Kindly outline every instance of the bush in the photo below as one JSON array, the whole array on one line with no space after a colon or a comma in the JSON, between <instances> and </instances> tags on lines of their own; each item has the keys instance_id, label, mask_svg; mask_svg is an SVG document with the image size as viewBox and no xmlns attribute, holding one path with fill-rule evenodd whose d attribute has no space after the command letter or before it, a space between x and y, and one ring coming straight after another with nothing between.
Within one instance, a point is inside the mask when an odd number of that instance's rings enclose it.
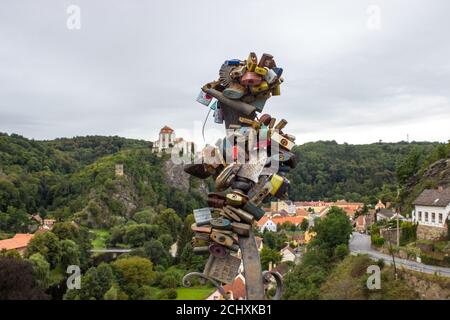
<instances>
[{"instance_id":1,"label":"bush","mask_svg":"<svg viewBox=\"0 0 450 320\"><path fill-rule=\"evenodd\" d=\"M371 237L372 245L376 247L381 247L385 243L385 239L377 235L372 235Z\"/></svg>"},{"instance_id":2,"label":"bush","mask_svg":"<svg viewBox=\"0 0 450 320\"><path fill-rule=\"evenodd\" d=\"M160 283L160 286L163 288L175 288L178 286L179 282L175 275L171 274L165 274Z\"/></svg>"},{"instance_id":3,"label":"bush","mask_svg":"<svg viewBox=\"0 0 450 320\"><path fill-rule=\"evenodd\" d=\"M376 263L380 268L381 271L384 267L385 265L385 263L383 259L382 259L378 259Z\"/></svg>"},{"instance_id":4,"label":"bush","mask_svg":"<svg viewBox=\"0 0 450 320\"><path fill-rule=\"evenodd\" d=\"M176 289L171 288L169 289L165 289L159 292L157 296L157 299L162 300L168 300L166 299L172 300L176 299L178 295Z\"/></svg>"},{"instance_id":5,"label":"bush","mask_svg":"<svg viewBox=\"0 0 450 320\"><path fill-rule=\"evenodd\" d=\"M341 260L345 258L349 253L349 249L347 244L340 244L335 248L335 252L334 253L335 257Z\"/></svg>"}]
</instances>

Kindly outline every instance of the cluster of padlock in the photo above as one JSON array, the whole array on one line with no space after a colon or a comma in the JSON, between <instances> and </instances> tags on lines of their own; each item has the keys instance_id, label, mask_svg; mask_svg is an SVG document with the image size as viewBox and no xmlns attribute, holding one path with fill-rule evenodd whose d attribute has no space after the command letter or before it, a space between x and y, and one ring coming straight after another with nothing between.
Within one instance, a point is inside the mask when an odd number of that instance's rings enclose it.
<instances>
[{"instance_id":1,"label":"cluster of padlock","mask_svg":"<svg viewBox=\"0 0 450 320\"><path fill-rule=\"evenodd\" d=\"M277 66L271 54L264 53L259 61L255 53L251 52L246 60L234 59L226 60L222 65L219 71L219 79L205 85L199 95L197 101L207 106L210 104L214 96L220 95L231 100L239 100L252 106L259 112L262 111L267 100L272 96L276 96L280 95L280 85L284 80L282 76L283 69ZM215 103L210 107L215 111L217 106ZM216 117L220 111L216 111Z\"/></svg>"},{"instance_id":2,"label":"cluster of padlock","mask_svg":"<svg viewBox=\"0 0 450 320\"><path fill-rule=\"evenodd\" d=\"M238 252L244 250L241 240L253 237L252 229L254 222L259 221L266 213L261 207L267 197L286 198L290 182L285 176L288 170L296 166L295 156L292 152L295 142L295 137L283 132L287 122L283 119L279 121L267 114L256 117L256 112L261 112L267 99L273 95L279 95L280 89L282 69L276 66L273 56L264 53L258 62L256 54L251 53L246 61L236 59L228 60L220 67L219 80L204 85L197 101L212 108L217 112L224 108L231 121L226 122L227 136L214 146L208 145L202 150L201 161L184 166L184 171L203 180L211 176L215 179L215 191L208 194L208 207L194 210L195 223L190 227L194 233L192 241L193 251L197 254L209 254L209 258L204 270L204 275L224 283L231 283L238 274L241 261ZM211 107L212 98L217 99Z\"/></svg>"},{"instance_id":3,"label":"cluster of padlock","mask_svg":"<svg viewBox=\"0 0 450 320\"><path fill-rule=\"evenodd\" d=\"M233 254L239 252L239 237L248 237L254 223L260 220L264 216L265 212L261 207L265 199L272 196L278 198L285 198L289 187L289 181L285 176L286 172L296 166L295 155L291 152L295 138L282 132L288 121L283 119L277 123L270 115L264 114L258 119L238 118L243 126L232 126L231 131L240 137L245 137L248 146L249 137L241 134L250 128L260 137L252 144L260 153L257 161L246 163L239 163L237 154L246 150L239 150L236 145L220 142L215 146L208 146L202 151L203 163L185 167L186 172L203 179L209 176L215 177L215 191L208 194L208 207L194 210L195 223L190 228L195 232L192 241L193 249L196 254L211 254L210 260L204 272L209 276L228 284L237 275L240 259ZM217 266L219 262L225 263L227 272L234 271L226 276L220 273ZM280 145L276 153L271 153L270 145L276 143ZM225 156L227 152L232 154L228 164ZM233 133L227 137L226 141L233 141Z\"/></svg>"}]
</instances>

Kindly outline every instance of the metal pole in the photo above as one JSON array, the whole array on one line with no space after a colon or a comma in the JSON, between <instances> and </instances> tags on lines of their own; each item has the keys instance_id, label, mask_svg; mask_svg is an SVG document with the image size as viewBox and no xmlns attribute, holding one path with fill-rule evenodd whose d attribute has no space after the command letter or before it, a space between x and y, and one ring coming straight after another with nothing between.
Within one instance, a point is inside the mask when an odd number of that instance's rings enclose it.
<instances>
[{"instance_id":1,"label":"metal pole","mask_svg":"<svg viewBox=\"0 0 450 320\"><path fill-rule=\"evenodd\" d=\"M239 243L243 262L245 283L247 296L247 300L263 300L265 297L264 289L263 278L259 254L254 235L251 230L248 237L239 237Z\"/></svg>"}]
</instances>

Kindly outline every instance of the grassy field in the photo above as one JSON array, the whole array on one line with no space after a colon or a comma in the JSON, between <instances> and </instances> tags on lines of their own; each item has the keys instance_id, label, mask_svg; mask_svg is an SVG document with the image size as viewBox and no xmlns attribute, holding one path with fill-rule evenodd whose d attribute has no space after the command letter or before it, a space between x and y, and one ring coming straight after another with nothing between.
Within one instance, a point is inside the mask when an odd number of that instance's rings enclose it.
<instances>
[{"instance_id":1,"label":"grassy field","mask_svg":"<svg viewBox=\"0 0 450 320\"><path fill-rule=\"evenodd\" d=\"M203 300L205 299L211 294L215 291L215 289L211 287L194 287L192 288L177 288L177 294L178 292L177 300Z\"/></svg>"},{"instance_id":2,"label":"grassy field","mask_svg":"<svg viewBox=\"0 0 450 320\"><path fill-rule=\"evenodd\" d=\"M110 236L110 234L108 230L101 229L97 229L95 230L91 230L95 235L96 236L92 243L94 249L101 249L106 248L106 243Z\"/></svg>"}]
</instances>

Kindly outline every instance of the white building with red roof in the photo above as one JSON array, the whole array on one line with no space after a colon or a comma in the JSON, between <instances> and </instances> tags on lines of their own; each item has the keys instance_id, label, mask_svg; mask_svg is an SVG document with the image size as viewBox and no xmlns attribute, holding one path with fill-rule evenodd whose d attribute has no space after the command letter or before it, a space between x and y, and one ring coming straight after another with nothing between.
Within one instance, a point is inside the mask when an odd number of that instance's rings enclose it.
<instances>
[{"instance_id":1,"label":"white building with red roof","mask_svg":"<svg viewBox=\"0 0 450 320\"><path fill-rule=\"evenodd\" d=\"M164 152L170 152L175 149L179 152L181 152L185 155L189 155L193 153L195 147L193 142L186 141L182 137L177 138L173 129L168 126L164 126L160 131L158 140L153 142L153 152L159 153Z\"/></svg>"}]
</instances>

